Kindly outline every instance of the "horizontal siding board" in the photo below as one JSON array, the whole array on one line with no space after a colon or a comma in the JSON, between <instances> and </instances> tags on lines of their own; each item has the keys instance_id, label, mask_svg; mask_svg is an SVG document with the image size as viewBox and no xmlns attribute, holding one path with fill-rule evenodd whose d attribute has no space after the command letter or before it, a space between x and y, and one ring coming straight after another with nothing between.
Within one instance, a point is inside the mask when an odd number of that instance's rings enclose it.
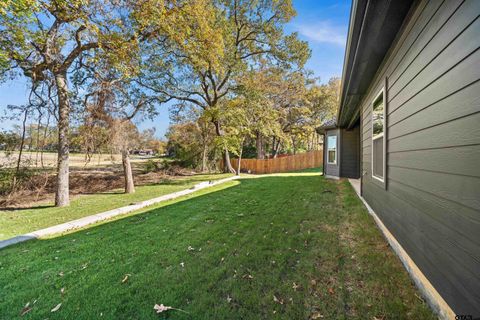
<instances>
[{"instance_id":1,"label":"horizontal siding board","mask_svg":"<svg viewBox=\"0 0 480 320\"><path fill-rule=\"evenodd\" d=\"M368 118L364 119L363 124L363 128L367 128L371 126L371 112L368 112Z\"/></svg>"},{"instance_id":2,"label":"horizontal siding board","mask_svg":"<svg viewBox=\"0 0 480 320\"><path fill-rule=\"evenodd\" d=\"M451 242L456 244L459 248L463 248L467 253L476 263L480 264L480 234L477 232L480 224L478 211L465 207L456 203L409 186L391 179L388 186L398 198L414 207L426 217L427 217L426 226L434 226L437 231L442 233L444 237L450 238Z\"/></svg>"},{"instance_id":3,"label":"horizontal siding board","mask_svg":"<svg viewBox=\"0 0 480 320\"><path fill-rule=\"evenodd\" d=\"M346 130L342 129L341 138L341 142L340 146L341 150L341 164L340 171L342 177L358 178L360 169L359 168L360 156L359 152L360 146L360 126L356 126L353 130Z\"/></svg>"},{"instance_id":4,"label":"horizontal siding board","mask_svg":"<svg viewBox=\"0 0 480 320\"><path fill-rule=\"evenodd\" d=\"M480 2L476 1L468 5L463 5L442 28L435 36L430 44L424 48L405 70L397 81L391 84L389 99L394 100L402 92L410 86L416 87L418 82L423 83L427 83L467 55L467 54L475 49L477 43L473 40L478 36L479 30L478 21L478 17L475 11L470 7L475 5L480 7ZM439 41L434 41L438 38Z\"/></svg>"},{"instance_id":5,"label":"horizontal siding board","mask_svg":"<svg viewBox=\"0 0 480 320\"><path fill-rule=\"evenodd\" d=\"M432 18L428 22L426 26L422 29L420 34L401 61L395 71L391 73L389 77L391 86L396 84L408 67L422 52L427 46L431 44L432 40L442 28L462 5L463 0L448 0L443 3L441 10L436 11ZM416 30L421 29L418 24ZM477 0L467 0L473 2ZM439 3L439 1L430 1L435 2ZM464 2L462 6L466 6Z\"/></svg>"},{"instance_id":6,"label":"horizontal siding board","mask_svg":"<svg viewBox=\"0 0 480 320\"><path fill-rule=\"evenodd\" d=\"M445 149L439 149L421 150L409 152L390 153L388 159L388 165L391 166L433 171L467 176L480 177L480 165L479 161L480 157L480 143L479 145L469 146L463 146Z\"/></svg>"},{"instance_id":7,"label":"horizontal siding board","mask_svg":"<svg viewBox=\"0 0 480 320\"><path fill-rule=\"evenodd\" d=\"M365 124L366 122L371 120L371 108L367 109L365 109L362 115L362 119Z\"/></svg>"},{"instance_id":8,"label":"horizontal siding board","mask_svg":"<svg viewBox=\"0 0 480 320\"><path fill-rule=\"evenodd\" d=\"M470 56L439 79L432 85L428 87L410 100L404 105L393 113L391 112L391 108L395 108L395 102L387 105L389 125L392 125L414 113L427 107L445 98L480 79L480 68L478 68L480 61L480 55L477 50L473 55Z\"/></svg>"},{"instance_id":9,"label":"horizontal siding board","mask_svg":"<svg viewBox=\"0 0 480 320\"><path fill-rule=\"evenodd\" d=\"M367 128L369 129L364 131L366 132L364 132L362 142L367 143L370 139L371 141L371 128Z\"/></svg>"},{"instance_id":10,"label":"horizontal siding board","mask_svg":"<svg viewBox=\"0 0 480 320\"><path fill-rule=\"evenodd\" d=\"M480 224L478 217L478 211L470 210L452 202L432 195L410 187L392 180L389 186L398 199L405 202L414 208L415 220L412 217L411 221L439 237L447 241L447 250L451 249L456 250L451 254L462 253L462 261L468 261L465 265L466 269L480 280L480 274L476 273L477 267L480 266L480 235L477 231Z\"/></svg>"},{"instance_id":11,"label":"horizontal siding board","mask_svg":"<svg viewBox=\"0 0 480 320\"><path fill-rule=\"evenodd\" d=\"M389 152L401 152L425 149L447 148L451 147L467 145L475 145L480 143L480 112L466 117L458 119L436 126L391 140L388 141L388 148Z\"/></svg>"},{"instance_id":12,"label":"horizontal siding board","mask_svg":"<svg viewBox=\"0 0 480 320\"><path fill-rule=\"evenodd\" d=\"M428 107L415 112L415 108L411 108L414 113L405 118L399 120L399 116L404 116L404 112L402 115L398 112L393 114L388 118L389 124L389 139L394 139L400 136L410 133L462 117L475 113L480 111L480 81L477 81L451 95Z\"/></svg>"},{"instance_id":13,"label":"horizontal siding board","mask_svg":"<svg viewBox=\"0 0 480 320\"><path fill-rule=\"evenodd\" d=\"M373 98L373 94L379 91L371 89L380 87L383 85L385 77L389 77L396 69L403 58L417 39L429 22L445 1L438 1L420 0L409 20L402 28L402 34L396 38L391 48L387 53L383 62L373 80L364 99L365 100L370 102ZM448 0L460 3L463 0ZM422 29L418 27L422 25Z\"/></svg>"},{"instance_id":14,"label":"horizontal siding board","mask_svg":"<svg viewBox=\"0 0 480 320\"><path fill-rule=\"evenodd\" d=\"M432 1L424 0L419 6L417 10L418 12L417 16L410 21L404 33L404 38L402 42L398 44L395 50L386 65L385 70L386 77L392 78L392 75L398 74L397 69L401 66L406 64L402 63L411 50L413 45L418 42L418 38L423 34L425 34L425 30L427 27L432 25L431 20L435 17L437 17L437 13L445 1ZM453 4L458 6L461 2L461 0L455 0Z\"/></svg>"},{"instance_id":15,"label":"horizontal siding board","mask_svg":"<svg viewBox=\"0 0 480 320\"><path fill-rule=\"evenodd\" d=\"M426 66L421 71L417 69L411 71L407 76L414 76L413 79L405 81L405 87L401 87L401 91L396 91L395 88L390 88L389 93L390 98L390 103L395 106L401 107L421 90L425 88L447 72L479 48L478 41L474 41L480 37L480 20L476 19L474 23L472 24L443 51L429 63L426 56L424 61L419 61L419 67L423 65ZM389 112L394 112L396 108L392 108Z\"/></svg>"},{"instance_id":16,"label":"horizontal siding board","mask_svg":"<svg viewBox=\"0 0 480 320\"><path fill-rule=\"evenodd\" d=\"M418 189L435 195L438 197L453 201L480 212L480 179L475 177L468 177L449 174L404 168L394 167L389 166L388 171L391 179Z\"/></svg>"},{"instance_id":17,"label":"horizontal siding board","mask_svg":"<svg viewBox=\"0 0 480 320\"><path fill-rule=\"evenodd\" d=\"M366 199L386 226L430 281L434 283L436 288L449 303L456 313L472 312L472 306L479 306L480 298L476 292L478 281L478 273L472 274L469 270L478 270L479 265L473 259L473 265L466 269L464 262L459 257L465 255L459 250L455 250L449 242L437 232L432 231L429 223L420 224L418 219L423 213L391 192L387 192L371 183L365 185L363 191Z\"/></svg>"}]
</instances>

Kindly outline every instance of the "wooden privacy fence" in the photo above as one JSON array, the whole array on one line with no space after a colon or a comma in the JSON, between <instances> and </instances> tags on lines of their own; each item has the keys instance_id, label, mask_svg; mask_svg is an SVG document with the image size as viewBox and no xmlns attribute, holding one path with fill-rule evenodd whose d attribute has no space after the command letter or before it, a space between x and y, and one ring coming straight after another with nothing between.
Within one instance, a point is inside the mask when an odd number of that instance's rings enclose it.
<instances>
[{"instance_id":1,"label":"wooden privacy fence","mask_svg":"<svg viewBox=\"0 0 480 320\"><path fill-rule=\"evenodd\" d=\"M310 168L320 167L323 163L323 150L318 150L299 154L280 157L272 159L241 159L241 172L248 172L258 174L273 173L286 172ZM231 159L232 165L237 171L238 159Z\"/></svg>"}]
</instances>

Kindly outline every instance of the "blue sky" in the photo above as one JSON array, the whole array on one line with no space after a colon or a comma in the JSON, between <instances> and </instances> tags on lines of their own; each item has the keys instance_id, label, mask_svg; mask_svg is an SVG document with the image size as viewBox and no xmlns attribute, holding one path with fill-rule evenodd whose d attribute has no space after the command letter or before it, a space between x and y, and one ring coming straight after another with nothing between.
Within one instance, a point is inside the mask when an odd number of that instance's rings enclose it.
<instances>
[{"instance_id":1,"label":"blue sky","mask_svg":"<svg viewBox=\"0 0 480 320\"><path fill-rule=\"evenodd\" d=\"M298 32L301 39L308 41L309 45L312 50L312 56L306 67L314 72L315 76L323 83L327 82L332 76L341 76L350 9L351 1L294 0L293 3L298 15L284 28L288 33ZM17 105L25 104L28 91L25 79L18 78L7 82L0 85L0 115L4 114L5 107L10 104ZM169 125L168 105L158 107L159 114L152 120L146 120L138 124L143 129L155 127L157 136L162 138ZM11 129L12 122L2 122L0 129Z\"/></svg>"}]
</instances>

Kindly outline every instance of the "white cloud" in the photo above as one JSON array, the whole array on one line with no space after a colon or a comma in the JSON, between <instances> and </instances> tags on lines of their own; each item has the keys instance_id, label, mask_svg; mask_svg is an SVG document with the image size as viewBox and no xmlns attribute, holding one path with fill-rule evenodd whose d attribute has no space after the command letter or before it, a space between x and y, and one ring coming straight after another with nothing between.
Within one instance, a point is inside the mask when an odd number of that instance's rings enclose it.
<instances>
[{"instance_id":1,"label":"white cloud","mask_svg":"<svg viewBox=\"0 0 480 320\"><path fill-rule=\"evenodd\" d=\"M310 24L301 24L296 26L296 28L300 34L309 40L313 42L323 43L327 43L344 46L346 43L346 28L332 25L329 21L322 21Z\"/></svg>"}]
</instances>

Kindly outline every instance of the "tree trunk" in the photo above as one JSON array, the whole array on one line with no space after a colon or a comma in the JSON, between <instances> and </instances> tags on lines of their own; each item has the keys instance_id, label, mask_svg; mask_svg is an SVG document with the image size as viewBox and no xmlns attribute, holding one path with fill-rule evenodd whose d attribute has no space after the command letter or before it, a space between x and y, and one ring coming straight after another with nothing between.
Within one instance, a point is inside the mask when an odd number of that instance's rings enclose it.
<instances>
[{"instance_id":1,"label":"tree trunk","mask_svg":"<svg viewBox=\"0 0 480 320\"><path fill-rule=\"evenodd\" d=\"M272 158L275 157L275 151L276 141L276 137L274 136L272 137L272 141L271 150Z\"/></svg>"},{"instance_id":2,"label":"tree trunk","mask_svg":"<svg viewBox=\"0 0 480 320\"><path fill-rule=\"evenodd\" d=\"M224 158L225 168L224 170L225 172L236 173L236 172L232 165L231 164L229 152L227 148L225 148L224 153Z\"/></svg>"},{"instance_id":3,"label":"tree trunk","mask_svg":"<svg viewBox=\"0 0 480 320\"><path fill-rule=\"evenodd\" d=\"M21 141L18 158L17 160L16 169L14 174L12 183L11 192L13 194L15 190L17 179L18 173L20 169L21 161L24 145L26 129L26 123L28 115L28 109L24 109L24 118L22 124L22 134Z\"/></svg>"},{"instance_id":4,"label":"tree trunk","mask_svg":"<svg viewBox=\"0 0 480 320\"><path fill-rule=\"evenodd\" d=\"M136 191L135 190L132 171L131 166L128 149L123 149L122 152L122 161L124 173L125 183L125 193L133 193Z\"/></svg>"},{"instance_id":5,"label":"tree trunk","mask_svg":"<svg viewBox=\"0 0 480 320\"><path fill-rule=\"evenodd\" d=\"M36 143L36 155L35 166L38 167L39 148L40 135L40 131L41 121L42 115L40 111L39 112L39 116L37 124Z\"/></svg>"},{"instance_id":6,"label":"tree trunk","mask_svg":"<svg viewBox=\"0 0 480 320\"><path fill-rule=\"evenodd\" d=\"M244 141L244 139L242 139L239 155L237 165L237 170L236 175L240 175L241 169L241 163L243 151Z\"/></svg>"},{"instance_id":7,"label":"tree trunk","mask_svg":"<svg viewBox=\"0 0 480 320\"><path fill-rule=\"evenodd\" d=\"M70 106L68 94L68 88L66 76L66 73L60 73L55 75L58 98L58 110L59 114L58 121L58 151L57 174L57 187L55 199L55 205L58 207L69 206L69 139L68 135L69 131L69 120Z\"/></svg>"},{"instance_id":8,"label":"tree trunk","mask_svg":"<svg viewBox=\"0 0 480 320\"><path fill-rule=\"evenodd\" d=\"M224 151L224 156L223 154L224 162L224 170L225 172L236 173L236 172L232 165L231 165L229 153L228 149L225 146ZM220 128L220 125L218 121L213 121L215 128L215 129L217 136L221 137L222 135Z\"/></svg>"},{"instance_id":9,"label":"tree trunk","mask_svg":"<svg viewBox=\"0 0 480 320\"><path fill-rule=\"evenodd\" d=\"M201 171L204 172L206 172L207 166L207 159L208 147L206 142L203 143L202 160Z\"/></svg>"},{"instance_id":10,"label":"tree trunk","mask_svg":"<svg viewBox=\"0 0 480 320\"><path fill-rule=\"evenodd\" d=\"M31 152L33 145L33 124L34 123L30 122L29 128L28 132L29 130L29 136L28 147L28 151ZM30 158L31 160L31 156L30 154Z\"/></svg>"},{"instance_id":11,"label":"tree trunk","mask_svg":"<svg viewBox=\"0 0 480 320\"><path fill-rule=\"evenodd\" d=\"M42 168L44 168L44 159L43 154L44 156L44 151L47 134L50 118L50 112L48 113L47 122L44 131L43 138L42 142L41 149L40 159Z\"/></svg>"},{"instance_id":12,"label":"tree trunk","mask_svg":"<svg viewBox=\"0 0 480 320\"><path fill-rule=\"evenodd\" d=\"M257 159L264 159L265 156L263 146L263 138L261 134L262 133L257 132L256 137L256 143L257 155Z\"/></svg>"},{"instance_id":13,"label":"tree trunk","mask_svg":"<svg viewBox=\"0 0 480 320\"><path fill-rule=\"evenodd\" d=\"M279 138L274 145L273 156L273 158L277 158L281 143L281 141Z\"/></svg>"}]
</instances>

